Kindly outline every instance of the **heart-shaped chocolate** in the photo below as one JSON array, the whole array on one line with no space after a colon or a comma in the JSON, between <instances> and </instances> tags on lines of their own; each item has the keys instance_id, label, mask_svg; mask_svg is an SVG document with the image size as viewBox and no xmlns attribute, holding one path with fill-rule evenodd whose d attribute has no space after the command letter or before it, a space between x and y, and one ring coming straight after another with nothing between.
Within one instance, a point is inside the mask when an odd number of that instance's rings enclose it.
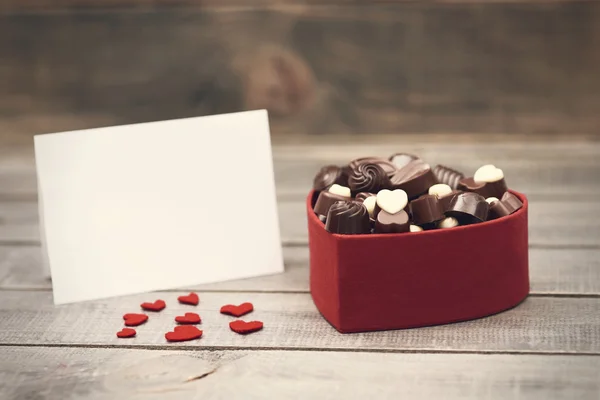
<instances>
[{"instance_id":1,"label":"heart-shaped chocolate","mask_svg":"<svg viewBox=\"0 0 600 400\"><path fill-rule=\"evenodd\" d=\"M121 331L117 332L117 337L120 338L128 338L133 337L136 335L136 331L134 329L130 328L123 328Z\"/></svg>"},{"instance_id":2,"label":"heart-shaped chocolate","mask_svg":"<svg viewBox=\"0 0 600 400\"><path fill-rule=\"evenodd\" d=\"M177 342L193 340L202 337L203 331L192 325L183 325L181 326L176 326L172 332L168 332L164 335L166 339L171 342Z\"/></svg>"},{"instance_id":3,"label":"heart-shaped chocolate","mask_svg":"<svg viewBox=\"0 0 600 400\"><path fill-rule=\"evenodd\" d=\"M141 304L141 308L148 311L159 311L163 310L166 306L166 303L162 300L159 299L152 303L148 302L145 302Z\"/></svg>"},{"instance_id":4,"label":"heart-shaped chocolate","mask_svg":"<svg viewBox=\"0 0 600 400\"><path fill-rule=\"evenodd\" d=\"M376 202L378 207L383 210L390 214L395 214L403 210L406 206L408 202L408 198L407 194L404 190L398 189L392 191L387 189L383 189L378 192Z\"/></svg>"},{"instance_id":5,"label":"heart-shaped chocolate","mask_svg":"<svg viewBox=\"0 0 600 400\"><path fill-rule=\"evenodd\" d=\"M488 183L495 182L499 181L505 177L502 170L498 168L491 164L480 167L474 174L473 179L476 183Z\"/></svg>"},{"instance_id":6,"label":"heart-shaped chocolate","mask_svg":"<svg viewBox=\"0 0 600 400\"><path fill-rule=\"evenodd\" d=\"M182 324L197 324L201 322L201 319L199 315L195 313L185 313L185 315L181 316L177 316L175 317L175 321Z\"/></svg>"},{"instance_id":7,"label":"heart-shaped chocolate","mask_svg":"<svg viewBox=\"0 0 600 400\"><path fill-rule=\"evenodd\" d=\"M222 314L226 314L234 316L239 317L253 311L253 303L246 302L239 305L226 305L221 307L220 311Z\"/></svg>"},{"instance_id":8,"label":"heart-shaped chocolate","mask_svg":"<svg viewBox=\"0 0 600 400\"><path fill-rule=\"evenodd\" d=\"M263 327L263 322L259 321L252 321L248 322L241 320L237 320L230 322L229 326L231 330L237 333L242 334L247 334L261 330Z\"/></svg>"},{"instance_id":9,"label":"heart-shaped chocolate","mask_svg":"<svg viewBox=\"0 0 600 400\"><path fill-rule=\"evenodd\" d=\"M178 300L180 303L192 305L198 305L199 301L199 296L195 293L192 292L187 295L181 296L178 297Z\"/></svg>"},{"instance_id":10,"label":"heart-shaped chocolate","mask_svg":"<svg viewBox=\"0 0 600 400\"><path fill-rule=\"evenodd\" d=\"M123 315L124 322L126 326L136 326L140 325L148 320L148 316L144 314L130 313Z\"/></svg>"}]
</instances>

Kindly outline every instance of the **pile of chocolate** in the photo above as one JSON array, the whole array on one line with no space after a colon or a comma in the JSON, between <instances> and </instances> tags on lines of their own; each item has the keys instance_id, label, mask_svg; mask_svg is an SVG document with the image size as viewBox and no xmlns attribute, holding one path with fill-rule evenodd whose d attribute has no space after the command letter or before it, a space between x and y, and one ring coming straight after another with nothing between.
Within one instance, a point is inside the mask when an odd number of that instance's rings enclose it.
<instances>
[{"instance_id":1,"label":"pile of chocolate","mask_svg":"<svg viewBox=\"0 0 600 400\"><path fill-rule=\"evenodd\" d=\"M449 228L483 222L512 214L523 206L519 198L508 191L502 170L492 165L485 165L479 168L472 177L465 177L463 173L439 164L433 170L428 163L413 155L398 152L387 159L376 157L359 158L344 166L329 165L322 168L314 178L313 189L319 194L313 210L324 223L327 231L340 234L397 233Z\"/></svg>"}]
</instances>

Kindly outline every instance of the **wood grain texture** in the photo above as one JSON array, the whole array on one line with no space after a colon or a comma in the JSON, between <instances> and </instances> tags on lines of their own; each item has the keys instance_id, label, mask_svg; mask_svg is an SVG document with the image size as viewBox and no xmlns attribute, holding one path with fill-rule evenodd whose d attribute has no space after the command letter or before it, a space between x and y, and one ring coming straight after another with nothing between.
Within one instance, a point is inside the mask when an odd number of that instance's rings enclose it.
<instances>
[{"instance_id":1,"label":"wood grain texture","mask_svg":"<svg viewBox=\"0 0 600 400\"><path fill-rule=\"evenodd\" d=\"M529 235L530 247L549 246L599 247L600 225L598 221L600 217L600 202L588 200L572 203L568 202L540 201L531 200L530 204L529 217ZM38 211L36 202L0 202L0 244L39 244ZM307 245L307 223L305 205L303 201L279 201L278 206L282 241L284 245Z\"/></svg>"},{"instance_id":2,"label":"wood grain texture","mask_svg":"<svg viewBox=\"0 0 600 400\"><path fill-rule=\"evenodd\" d=\"M67 394L85 400L122 398L135 399L263 399L267 398L354 399L374 398L385 399L412 398L457 400L464 399L532 400L537 399L557 400L568 399L596 400L600 394L600 357L590 356L490 355L460 354L400 354L262 351L197 351L116 349L54 348L0 347L0 378L5 383L0 389L0 397L9 399L36 398L63 400ZM206 374L203 378L189 380Z\"/></svg>"},{"instance_id":3,"label":"wood grain texture","mask_svg":"<svg viewBox=\"0 0 600 400\"><path fill-rule=\"evenodd\" d=\"M175 300L182 292L143 294L53 307L51 292L0 291L0 344L75 345L107 346L111 345L189 347L208 349L250 348L257 349L318 349L394 351L562 353L600 354L600 299L531 297L514 309L490 317L472 321L428 328L341 335L321 317L308 294L240 293L201 293L199 307L181 305ZM159 297L167 302L167 308L158 314L152 314L148 322L139 328L137 337L126 341L117 338L115 334L122 326L122 315L128 312L136 312L143 301L151 301ZM174 327L174 317L190 310L197 310L202 317L203 338L195 341L171 345L166 342L164 334ZM230 331L228 324L233 318L219 314L220 306L227 304L239 304L248 301L253 302L255 310L243 319L264 321L265 329L248 336L241 336Z\"/></svg>"},{"instance_id":4,"label":"wood grain texture","mask_svg":"<svg viewBox=\"0 0 600 400\"><path fill-rule=\"evenodd\" d=\"M600 249L534 249L529 252L530 265L531 295L572 296L600 296ZM243 292L309 292L308 247L284 247L285 272L281 274L181 288L180 290L193 290L201 292L217 291L222 292L236 291ZM0 289L19 290L52 290L51 281L42 275L39 246L0 246Z\"/></svg>"},{"instance_id":5,"label":"wood grain texture","mask_svg":"<svg viewBox=\"0 0 600 400\"><path fill-rule=\"evenodd\" d=\"M600 118L600 57L596 50L600 41L600 3L563 1L533 4L470 1L450 5L433 2L392 2L370 6L360 3L275 7L232 6L221 8L122 10L88 12L16 13L0 15L0 77L4 87L0 104L1 116L68 113L101 115L115 123L129 123L267 107L272 114L273 133L394 133L409 132L561 133L570 132L596 134Z\"/></svg>"}]
</instances>

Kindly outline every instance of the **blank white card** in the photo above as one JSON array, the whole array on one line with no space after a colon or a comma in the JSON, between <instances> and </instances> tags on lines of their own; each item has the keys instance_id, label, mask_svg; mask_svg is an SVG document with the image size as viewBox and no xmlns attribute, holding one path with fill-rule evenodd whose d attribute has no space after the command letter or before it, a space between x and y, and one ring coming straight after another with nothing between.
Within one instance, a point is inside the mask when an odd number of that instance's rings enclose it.
<instances>
[{"instance_id":1,"label":"blank white card","mask_svg":"<svg viewBox=\"0 0 600 400\"><path fill-rule=\"evenodd\" d=\"M229 114L39 135L34 138L39 192L42 250L51 272L55 304L68 303L283 272L283 265L267 111L260 110Z\"/></svg>"}]
</instances>

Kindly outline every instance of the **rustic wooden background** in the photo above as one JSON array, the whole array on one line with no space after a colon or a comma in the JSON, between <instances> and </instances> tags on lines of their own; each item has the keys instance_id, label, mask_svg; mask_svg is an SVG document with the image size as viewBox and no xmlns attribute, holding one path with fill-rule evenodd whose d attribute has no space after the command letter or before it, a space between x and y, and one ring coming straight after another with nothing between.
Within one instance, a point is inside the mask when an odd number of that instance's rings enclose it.
<instances>
[{"instance_id":1,"label":"rustic wooden background","mask_svg":"<svg viewBox=\"0 0 600 400\"><path fill-rule=\"evenodd\" d=\"M261 108L269 108L275 135L287 134L445 132L540 134L570 133L597 134L600 121L600 5L599 1L391 1L207 0L1 0L0 5L0 117L4 124L21 124L29 134Z\"/></svg>"}]
</instances>

